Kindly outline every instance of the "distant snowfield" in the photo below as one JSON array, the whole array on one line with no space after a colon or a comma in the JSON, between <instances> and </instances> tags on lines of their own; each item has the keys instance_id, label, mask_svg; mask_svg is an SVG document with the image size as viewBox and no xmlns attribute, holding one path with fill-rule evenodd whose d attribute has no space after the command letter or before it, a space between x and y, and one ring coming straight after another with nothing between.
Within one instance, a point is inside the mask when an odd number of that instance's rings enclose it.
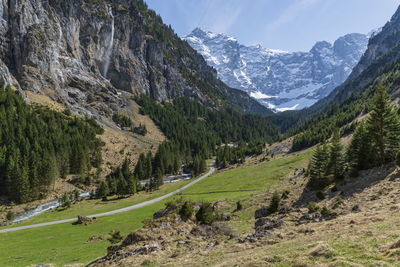
<instances>
[{"instance_id":1,"label":"distant snowfield","mask_svg":"<svg viewBox=\"0 0 400 267\"><path fill-rule=\"evenodd\" d=\"M336 87L345 81L367 48L369 35L359 34L349 34L339 38L332 44L324 41L316 43L309 52L290 52L265 48L259 45L246 46L239 43L235 37L214 33L197 28L184 39L205 58L208 64L212 66L217 70L219 78L231 87L243 90L266 106L277 112L302 109L310 106L326 96Z\"/></svg>"},{"instance_id":2,"label":"distant snowfield","mask_svg":"<svg viewBox=\"0 0 400 267\"><path fill-rule=\"evenodd\" d=\"M249 95L254 98L257 99L267 99L276 97L278 96L269 96L259 91L255 91L257 92L250 92L250 94Z\"/></svg>"}]
</instances>

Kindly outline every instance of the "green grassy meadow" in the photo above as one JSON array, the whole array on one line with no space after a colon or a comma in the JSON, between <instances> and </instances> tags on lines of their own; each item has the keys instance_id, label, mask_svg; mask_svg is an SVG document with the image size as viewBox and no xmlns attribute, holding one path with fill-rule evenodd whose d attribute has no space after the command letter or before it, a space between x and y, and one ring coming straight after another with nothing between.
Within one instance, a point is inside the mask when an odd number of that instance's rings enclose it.
<instances>
[{"instance_id":1,"label":"green grassy meadow","mask_svg":"<svg viewBox=\"0 0 400 267\"><path fill-rule=\"evenodd\" d=\"M173 198L170 198L158 203L135 210L110 216L99 218L97 222L87 226L73 225L69 223L0 234L0 266L24 266L34 264L52 263L61 266L65 264L86 263L106 253L106 249L110 244L106 239L108 233L112 230L118 230L124 235L141 227L144 221L151 218L154 212L163 208L164 204ZM211 201L226 199L232 201L249 199L257 191L264 190L289 174L295 167L300 168L307 164L309 152L276 159L255 165L241 167L216 174L207 178L184 191L182 195L185 199ZM168 193L184 185L187 181L163 186L160 190L151 194L139 194L130 198L119 200L114 200L104 203L95 200L82 202L74 205L68 210L59 212L55 211L42 214L27 221L23 224L30 224L74 217L78 214L86 215L103 212L128 206ZM105 240L96 242L86 242L92 236L101 236ZM242 220L251 215L244 214ZM239 228L247 228L242 225L238 225ZM245 220L241 224L247 224Z\"/></svg>"}]
</instances>

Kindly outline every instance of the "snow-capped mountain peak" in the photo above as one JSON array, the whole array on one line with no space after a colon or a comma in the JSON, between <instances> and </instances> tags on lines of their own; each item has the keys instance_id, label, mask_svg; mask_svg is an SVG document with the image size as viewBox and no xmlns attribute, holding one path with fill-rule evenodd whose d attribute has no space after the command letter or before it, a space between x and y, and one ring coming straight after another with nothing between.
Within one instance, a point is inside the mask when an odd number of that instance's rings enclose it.
<instances>
[{"instance_id":1,"label":"snow-capped mountain peak","mask_svg":"<svg viewBox=\"0 0 400 267\"><path fill-rule=\"evenodd\" d=\"M347 78L367 48L368 36L356 33L343 36L339 38L332 44L325 41L317 42L309 52L290 52L265 48L260 45L247 46L240 44L236 38L228 35L215 33L196 28L184 39L203 56L207 62L217 70L220 78L231 87L243 90L270 108L279 111L301 109L310 106L327 95Z\"/></svg>"}]
</instances>

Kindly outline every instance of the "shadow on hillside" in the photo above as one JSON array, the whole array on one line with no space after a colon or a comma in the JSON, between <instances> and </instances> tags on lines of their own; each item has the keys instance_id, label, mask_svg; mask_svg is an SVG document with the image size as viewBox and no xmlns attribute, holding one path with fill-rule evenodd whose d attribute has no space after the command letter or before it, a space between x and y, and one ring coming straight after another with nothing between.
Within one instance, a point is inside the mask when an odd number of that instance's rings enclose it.
<instances>
[{"instance_id":1,"label":"shadow on hillside","mask_svg":"<svg viewBox=\"0 0 400 267\"><path fill-rule=\"evenodd\" d=\"M339 196L343 199L347 199L351 197L355 194L361 193L366 189L371 187L375 185L384 179L388 178L390 182L400 178L400 173L395 165L396 164L388 164L381 167L374 168L369 170L361 171L359 176L355 178L347 178L342 182L337 184L337 191L333 192L329 191L324 193L327 199L331 199ZM311 202L318 202L321 200L316 197L316 191L311 191L306 188L304 188L303 192L293 205L295 207L303 207L307 205Z\"/></svg>"}]
</instances>

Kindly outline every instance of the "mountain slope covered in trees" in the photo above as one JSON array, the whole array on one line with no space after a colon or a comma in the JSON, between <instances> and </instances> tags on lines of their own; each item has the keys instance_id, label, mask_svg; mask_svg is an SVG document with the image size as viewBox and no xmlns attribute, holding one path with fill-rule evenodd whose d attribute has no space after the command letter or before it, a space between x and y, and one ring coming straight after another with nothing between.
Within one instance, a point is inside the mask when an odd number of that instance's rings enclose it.
<instances>
[{"instance_id":1,"label":"mountain slope covered in trees","mask_svg":"<svg viewBox=\"0 0 400 267\"><path fill-rule=\"evenodd\" d=\"M88 171L93 167L100 167L102 158L101 153L102 142L96 136L104 131L93 119L78 118L53 111L40 107L32 107L26 104L23 99L8 87L5 91L0 89L0 195L17 202L22 203L45 197L47 193L51 191L56 179L71 174L81 174Z\"/></svg>"}]
</instances>

